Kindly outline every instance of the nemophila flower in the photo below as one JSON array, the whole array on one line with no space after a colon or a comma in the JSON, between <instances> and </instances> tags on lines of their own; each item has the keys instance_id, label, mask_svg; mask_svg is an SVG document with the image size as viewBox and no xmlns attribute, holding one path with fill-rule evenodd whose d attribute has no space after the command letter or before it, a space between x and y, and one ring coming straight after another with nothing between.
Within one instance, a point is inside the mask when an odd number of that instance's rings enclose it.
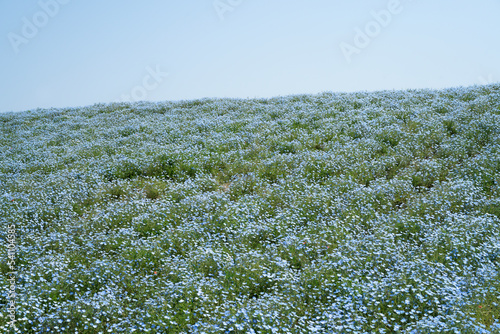
<instances>
[{"instance_id":1,"label":"nemophila flower","mask_svg":"<svg viewBox=\"0 0 500 334\"><path fill-rule=\"evenodd\" d=\"M7 224L15 224L20 276L17 285L22 315L31 320L24 323L23 332L41 332L59 323L58 331L163 332L174 326L173 332L214 333L232 329L249 332L275 331L304 333L349 331L354 333L381 332L397 329L403 332L479 332L481 320L470 311L486 309L478 300L498 294L496 259L499 222L495 209L499 200L494 166L498 165L499 118L494 114L500 103L498 85L450 90L337 94L329 93L261 100L214 100L102 105L78 109L35 111L2 117L0 137L10 133L26 145L0 161L0 187L20 200L15 206L7 205L12 196L0 198L1 219ZM153 198L145 198L146 185L159 192ZM29 130L10 131L24 122L30 122Z\"/></svg>"}]
</instances>

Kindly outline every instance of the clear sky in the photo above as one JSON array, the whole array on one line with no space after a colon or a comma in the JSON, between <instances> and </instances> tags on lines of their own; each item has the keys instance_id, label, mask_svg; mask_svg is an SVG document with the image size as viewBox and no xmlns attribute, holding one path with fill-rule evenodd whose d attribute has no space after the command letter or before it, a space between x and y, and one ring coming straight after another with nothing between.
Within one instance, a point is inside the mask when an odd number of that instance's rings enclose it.
<instances>
[{"instance_id":1,"label":"clear sky","mask_svg":"<svg viewBox=\"0 0 500 334\"><path fill-rule=\"evenodd\" d=\"M207 97L262 97L330 91L341 92L415 88L443 88L496 82L500 80L500 0L353 0L134 0L0 0L0 111L17 111L37 108L85 106L101 102L147 100L151 101L193 99Z\"/></svg>"}]
</instances>

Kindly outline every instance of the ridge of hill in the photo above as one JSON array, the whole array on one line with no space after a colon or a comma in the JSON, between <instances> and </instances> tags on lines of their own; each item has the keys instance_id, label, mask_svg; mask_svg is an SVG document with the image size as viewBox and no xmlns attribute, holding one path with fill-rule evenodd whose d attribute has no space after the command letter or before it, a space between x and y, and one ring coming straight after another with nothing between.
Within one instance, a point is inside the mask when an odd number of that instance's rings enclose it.
<instances>
[{"instance_id":1,"label":"ridge of hill","mask_svg":"<svg viewBox=\"0 0 500 334\"><path fill-rule=\"evenodd\" d=\"M65 108L0 114L0 235L16 247L15 256L4 246L0 254L1 286L10 287L9 273L16 271L16 326L24 333L108 332L197 333L282 333L451 332L494 333L500 330L500 84L462 88L302 95L264 99L206 99L176 102L99 104L81 108ZM0 329L8 330L10 296L7 289L0 296Z\"/></svg>"}]
</instances>

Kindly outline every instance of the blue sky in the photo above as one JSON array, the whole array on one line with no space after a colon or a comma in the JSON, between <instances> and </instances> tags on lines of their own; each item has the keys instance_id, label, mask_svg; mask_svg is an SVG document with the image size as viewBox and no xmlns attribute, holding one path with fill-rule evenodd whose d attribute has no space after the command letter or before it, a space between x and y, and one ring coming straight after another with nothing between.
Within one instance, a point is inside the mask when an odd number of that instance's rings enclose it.
<instances>
[{"instance_id":1,"label":"blue sky","mask_svg":"<svg viewBox=\"0 0 500 334\"><path fill-rule=\"evenodd\" d=\"M37 108L84 106L102 102L148 100L154 101L192 99L207 97L263 97L331 91L341 92L417 88L443 88L500 81L500 0L386 0L380 1L300 0L186 0L182 1L152 0L137 1L123 0L30 0L16 1L0 0L0 112L27 110Z\"/></svg>"}]
</instances>

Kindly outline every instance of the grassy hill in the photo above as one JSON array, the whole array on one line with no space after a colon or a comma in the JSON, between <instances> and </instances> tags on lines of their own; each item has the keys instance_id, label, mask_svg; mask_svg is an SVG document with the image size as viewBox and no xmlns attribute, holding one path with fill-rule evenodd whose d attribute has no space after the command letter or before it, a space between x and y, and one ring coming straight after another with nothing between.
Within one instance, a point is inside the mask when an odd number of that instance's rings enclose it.
<instances>
[{"instance_id":1,"label":"grassy hill","mask_svg":"<svg viewBox=\"0 0 500 334\"><path fill-rule=\"evenodd\" d=\"M40 110L0 115L0 234L6 246L8 240L16 246L15 263L9 261L7 246L1 249L0 329L8 333L9 272L16 268L16 326L23 333L132 333L238 333L487 333L500 331L500 84L466 88L306 95L264 99L206 99L193 101L97 105L81 108Z\"/></svg>"}]
</instances>

